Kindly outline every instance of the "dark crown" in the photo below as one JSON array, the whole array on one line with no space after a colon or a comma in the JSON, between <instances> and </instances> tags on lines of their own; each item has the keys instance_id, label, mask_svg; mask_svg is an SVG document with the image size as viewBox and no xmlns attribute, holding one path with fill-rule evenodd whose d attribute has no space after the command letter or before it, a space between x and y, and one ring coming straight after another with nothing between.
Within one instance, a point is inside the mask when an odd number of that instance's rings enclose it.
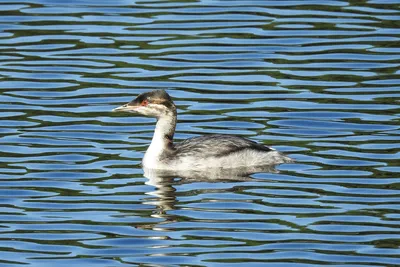
<instances>
[{"instance_id":1,"label":"dark crown","mask_svg":"<svg viewBox=\"0 0 400 267\"><path fill-rule=\"evenodd\" d=\"M140 94L136 99L133 100L128 104L133 105L137 105L147 99L148 103L159 104L163 105L170 109L175 108L175 106L171 98L168 93L164 90L156 90L152 91Z\"/></svg>"}]
</instances>

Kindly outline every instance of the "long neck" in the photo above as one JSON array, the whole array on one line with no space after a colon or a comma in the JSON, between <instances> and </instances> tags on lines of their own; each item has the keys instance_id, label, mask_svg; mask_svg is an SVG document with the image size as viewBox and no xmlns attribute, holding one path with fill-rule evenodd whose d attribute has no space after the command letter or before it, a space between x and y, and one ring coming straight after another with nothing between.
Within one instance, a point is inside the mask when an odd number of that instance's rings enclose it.
<instances>
[{"instance_id":1,"label":"long neck","mask_svg":"<svg viewBox=\"0 0 400 267\"><path fill-rule=\"evenodd\" d=\"M165 150L171 147L176 126L176 122L177 120L176 115L176 111L174 111L169 113L158 118L155 130L152 141L146 153L153 157L157 157L161 155Z\"/></svg>"},{"instance_id":2,"label":"long neck","mask_svg":"<svg viewBox=\"0 0 400 267\"><path fill-rule=\"evenodd\" d=\"M153 137L152 142L162 143L166 145L172 144L174 133L175 133L176 123L177 118L176 117L176 113L171 112L167 115L161 116L163 117L158 118L155 130Z\"/></svg>"}]
</instances>

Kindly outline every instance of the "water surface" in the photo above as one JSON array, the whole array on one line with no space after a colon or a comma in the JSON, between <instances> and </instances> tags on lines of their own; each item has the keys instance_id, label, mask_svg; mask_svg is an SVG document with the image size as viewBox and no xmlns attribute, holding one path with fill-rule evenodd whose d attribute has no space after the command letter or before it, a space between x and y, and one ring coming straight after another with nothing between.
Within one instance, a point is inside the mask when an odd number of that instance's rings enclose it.
<instances>
[{"instance_id":1,"label":"water surface","mask_svg":"<svg viewBox=\"0 0 400 267\"><path fill-rule=\"evenodd\" d=\"M249 266L398 266L400 251L399 105L400 87L400 12L398 1L162 1L72 1L18 0L0 2L0 266ZM176 140L209 133L219 133L240 135L281 150L297 160L297 164L285 164L270 172L266 171L245 177L227 176L222 179L201 176L160 178L156 173L145 173L139 165L152 136L154 119L109 112L140 93L154 89L167 89L178 105L179 119Z\"/></svg>"}]
</instances>

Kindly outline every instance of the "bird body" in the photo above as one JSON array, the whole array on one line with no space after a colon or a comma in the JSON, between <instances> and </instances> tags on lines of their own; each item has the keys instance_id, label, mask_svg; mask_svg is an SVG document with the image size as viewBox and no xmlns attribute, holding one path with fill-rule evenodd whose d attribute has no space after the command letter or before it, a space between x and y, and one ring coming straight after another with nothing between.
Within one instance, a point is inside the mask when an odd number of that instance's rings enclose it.
<instances>
[{"instance_id":1,"label":"bird body","mask_svg":"<svg viewBox=\"0 0 400 267\"><path fill-rule=\"evenodd\" d=\"M116 111L125 111L137 113L157 118L157 122L152 141L144 156L142 163L145 168L151 169L174 170L204 170L210 168L222 168L224 169L254 166L271 165L292 162L290 158L277 150L238 136L215 134L190 138L178 143L173 143L173 138L176 126L177 118L177 114L175 105L169 95L163 90L158 90L139 95L137 98L127 104L113 110Z\"/></svg>"}]
</instances>

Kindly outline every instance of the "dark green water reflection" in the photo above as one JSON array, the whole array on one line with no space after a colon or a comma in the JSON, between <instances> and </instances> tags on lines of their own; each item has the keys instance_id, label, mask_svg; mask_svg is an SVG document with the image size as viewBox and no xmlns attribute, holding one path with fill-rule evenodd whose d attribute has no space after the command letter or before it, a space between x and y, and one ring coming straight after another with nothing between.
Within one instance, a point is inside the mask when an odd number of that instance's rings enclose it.
<instances>
[{"instance_id":1,"label":"dark green water reflection","mask_svg":"<svg viewBox=\"0 0 400 267\"><path fill-rule=\"evenodd\" d=\"M249 266L398 266L400 251L400 199L399 158L400 11L398 1L173 1L58 1L38 0L0 1L0 266ZM265 170L249 177L232 174L221 176L189 174L166 178L154 173L144 173L139 164L152 136L154 125L153 119L110 113L112 109L144 91L167 88L179 108L179 121L176 138L180 140L200 134L221 133L240 135L273 146L297 159L297 163L278 166L278 172Z\"/></svg>"}]
</instances>

